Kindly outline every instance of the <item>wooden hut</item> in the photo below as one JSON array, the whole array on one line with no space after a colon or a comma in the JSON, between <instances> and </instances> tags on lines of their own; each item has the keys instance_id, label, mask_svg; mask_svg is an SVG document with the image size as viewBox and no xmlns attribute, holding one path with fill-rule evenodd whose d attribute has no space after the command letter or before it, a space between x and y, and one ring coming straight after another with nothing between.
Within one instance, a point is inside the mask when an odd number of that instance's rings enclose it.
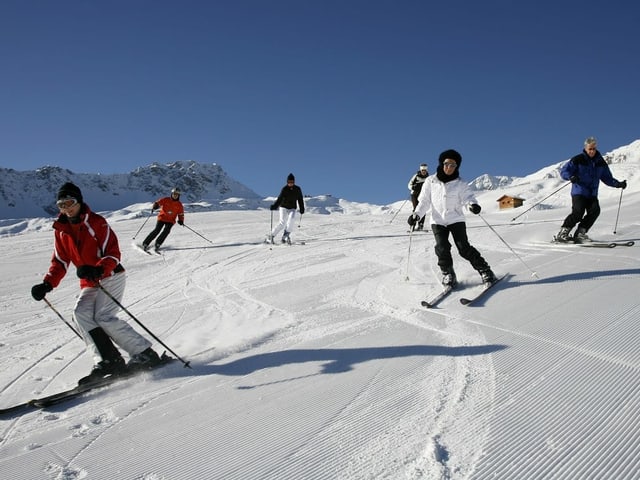
<instances>
[{"instance_id":1,"label":"wooden hut","mask_svg":"<svg viewBox=\"0 0 640 480\"><path fill-rule=\"evenodd\" d=\"M503 195L497 200L499 204L499 210L506 209L511 209L520 207L524 204L524 199L517 197L507 195Z\"/></svg>"}]
</instances>

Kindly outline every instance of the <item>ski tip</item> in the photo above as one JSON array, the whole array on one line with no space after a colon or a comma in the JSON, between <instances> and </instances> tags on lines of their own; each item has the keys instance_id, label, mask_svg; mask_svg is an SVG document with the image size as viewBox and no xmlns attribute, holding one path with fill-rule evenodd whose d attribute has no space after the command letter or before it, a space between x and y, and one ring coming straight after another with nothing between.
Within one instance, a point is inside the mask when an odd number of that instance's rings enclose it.
<instances>
[{"instance_id":1,"label":"ski tip","mask_svg":"<svg viewBox=\"0 0 640 480\"><path fill-rule=\"evenodd\" d=\"M428 308L432 308L432 304L428 303L430 302L425 301L421 301L421 305L424 307Z\"/></svg>"},{"instance_id":2,"label":"ski tip","mask_svg":"<svg viewBox=\"0 0 640 480\"><path fill-rule=\"evenodd\" d=\"M472 300L470 299L464 298L460 298L460 302L461 304L466 306L466 305L470 304Z\"/></svg>"}]
</instances>

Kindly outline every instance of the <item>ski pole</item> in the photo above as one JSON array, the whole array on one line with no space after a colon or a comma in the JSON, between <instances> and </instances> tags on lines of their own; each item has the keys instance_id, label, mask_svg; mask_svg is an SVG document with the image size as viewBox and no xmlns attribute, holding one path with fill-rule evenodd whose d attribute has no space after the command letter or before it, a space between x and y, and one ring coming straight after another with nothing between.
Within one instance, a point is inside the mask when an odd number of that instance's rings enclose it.
<instances>
[{"instance_id":1,"label":"ski pole","mask_svg":"<svg viewBox=\"0 0 640 480\"><path fill-rule=\"evenodd\" d=\"M144 227L151 216L152 214L153 216L153 209L151 212L151 215L147 216L147 217L140 228L138 230L133 237L134 240L140 232Z\"/></svg>"},{"instance_id":2,"label":"ski pole","mask_svg":"<svg viewBox=\"0 0 640 480\"><path fill-rule=\"evenodd\" d=\"M527 264L511 247L498 233L487 221L482 215L478 214L480 217L484 222L509 249L525 266L531 272L534 277L539 279L539 278L536 272L530 268Z\"/></svg>"},{"instance_id":3,"label":"ski pole","mask_svg":"<svg viewBox=\"0 0 640 480\"><path fill-rule=\"evenodd\" d=\"M531 210L539 205L544 201L558 192L566 186L571 184L571 182L568 182L564 184L559 188L538 202L520 214L513 218L512 219L511 221L515 221L518 218Z\"/></svg>"},{"instance_id":4,"label":"ski pole","mask_svg":"<svg viewBox=\"0 0 640 480\"><path fill-rule=\"evenodd\" d=\"M406 198L405 200L401 206L398 210L393 217L390 222L391 224L395 219L396 217L400 212L408 200Z\"/></svg>"},{"instance_id":5,"label":"ski pole","mask_svg":"<svg viewBox=\"0 0 640 480\"><path fill-rule=\"evenodd\" d=\"M616 218L613 234L616 234L617 232L617 227L620 210L621 206L622 196L624 189L621 189L620 197L619 202Z\"/></svg>"},{"instance_id":6,"label":"ski pole","mask_svg":"<svg viewBox=\"0 0 640 480\"><path fill-rule=\"evenodd\" d=\"M303 215L301 212L300 216L298 228L301 228L302 215Z\"/></svg>"},{"instance_id":7,"label":"ski pole","mask_svg":"<svg viewBox=\"0 0 640 480\"><path fill-rule=\"evenodd\" d=\"M67 322L63 316L57 311L45 296L44 300L46 303L69 328L82 340L84 341L83 337L80 334L71 324Z\"/></svg>"},{"instance_id":8,"label":"ski pole","mask_svg":"<svg viewBox=\"0 0 640 480\"><path fill-rule=\"evenodd\" d=\"M412 240L412 235L414 230L414 226L412 225L410 229L409 236L409 243L407 259L407 264L405 281L409 281L409 271L410 259Z\"/></svg>"},{"instance_id":9,"label":"ski pole","mask_svg":"<svg viewBox=\"0 0 640 480\"><path fill-rule=\"evenodd\" d=\"M183 226L190 230L194 233L210 243L213 244L213 242L187 225L183 223Z\"/></svg>"},{"instance_id":10,"label":"ski pole","mask_svg":"<svg viewBox=\"0 0 640 480\"><path fill-rule=\"evenodd\" d=\"M105 289L101 283L98 283L98 287L119 307L133 319L137 323L150 335L157 341L167 350L183 363L185 368L192 368L190 365L190 361L185 361L152 332L115 298L107 289Z\"/></svg>"}]
</instances>

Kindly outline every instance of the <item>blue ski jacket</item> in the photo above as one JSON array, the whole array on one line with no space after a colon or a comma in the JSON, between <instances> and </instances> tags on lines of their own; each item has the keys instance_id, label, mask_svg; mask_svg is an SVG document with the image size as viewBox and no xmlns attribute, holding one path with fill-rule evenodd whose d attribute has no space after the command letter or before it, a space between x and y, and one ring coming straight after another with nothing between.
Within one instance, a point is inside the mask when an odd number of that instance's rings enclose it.
<instances>
[{"instance_id":1,"label":"blue ski jacket","mask_svg":"<svg viewBox=\"0 0 640 480\"><path fill-rule=\"evenodd\" d=\"M584 149L582 153L573 157L566 163L562 166L560 174L563 179L568 180L573 176L577 176L578 180L572 184L571 195L580 195L590 198L598 197L598 190L600 181L611 187L617 188L620 186L620 182L614 178L607 163L597 150L593 158L589 157Z\"/></svg>"}]
</instances>

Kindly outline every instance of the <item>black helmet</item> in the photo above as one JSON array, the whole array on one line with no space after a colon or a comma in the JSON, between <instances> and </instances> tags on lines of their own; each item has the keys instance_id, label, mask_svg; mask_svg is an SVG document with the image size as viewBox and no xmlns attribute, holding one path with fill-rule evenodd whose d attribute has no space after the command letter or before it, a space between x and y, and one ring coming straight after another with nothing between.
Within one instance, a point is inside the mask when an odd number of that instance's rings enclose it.
<instances>
[{"instance_id":1,"label":"black helmet","mask_svg":"<svg viewBox=\"0 0 640 480\"><path fill-rule=\"evenodd\" d=\"M178 187L174 187L171 191L172 196L174 194L178 194L176 195L180 196L181 192L179 188Z\"/></svg>"}]
</instances>

